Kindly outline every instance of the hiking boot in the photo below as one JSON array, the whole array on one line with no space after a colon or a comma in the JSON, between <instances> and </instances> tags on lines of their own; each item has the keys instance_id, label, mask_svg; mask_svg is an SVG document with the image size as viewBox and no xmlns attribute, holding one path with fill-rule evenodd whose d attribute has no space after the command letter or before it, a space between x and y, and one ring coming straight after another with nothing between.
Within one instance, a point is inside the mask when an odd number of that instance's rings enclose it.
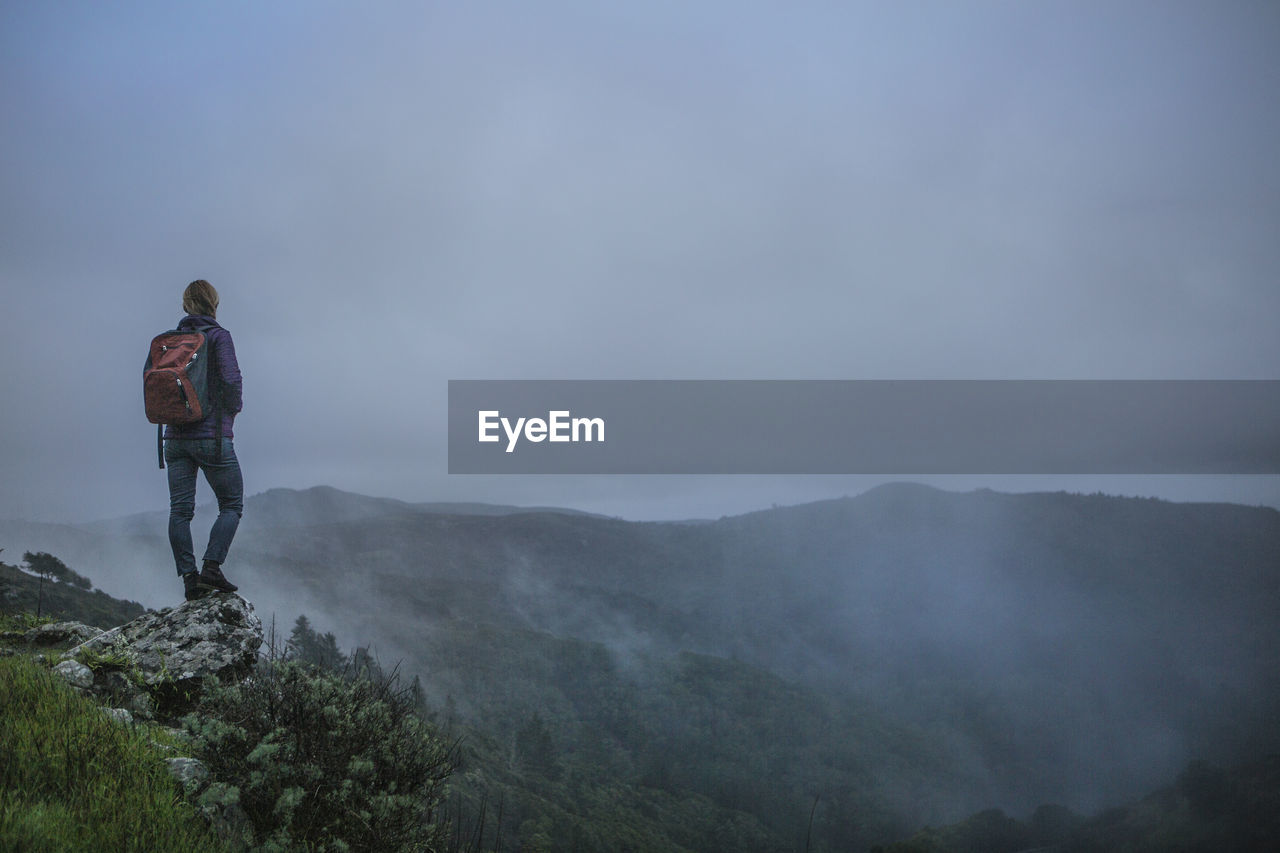
<instances>
[{"instance_id":1,"label":"hiking boot","mask_svg":"<svg viewBox=\"0 0 1280 853\"><path fill-rule=\"evenodd\" d=\"M237 591L238 587L230 582L223 574L218 563L205 560L199 579L199 586L211 591L231 593Z\"/></svg>"},{"instance_id":2,"label":"hiking boot","mask_svg":"<svg viewBox=\"0 0 1280 853\"><path fill-rule=\"evenodd\" d=\"M196 600L208 594L208 589L202 588L199 582L199 574L193 571L182 575L184 584L185 600L190 601Z\"/></svg>"}]
</instances>

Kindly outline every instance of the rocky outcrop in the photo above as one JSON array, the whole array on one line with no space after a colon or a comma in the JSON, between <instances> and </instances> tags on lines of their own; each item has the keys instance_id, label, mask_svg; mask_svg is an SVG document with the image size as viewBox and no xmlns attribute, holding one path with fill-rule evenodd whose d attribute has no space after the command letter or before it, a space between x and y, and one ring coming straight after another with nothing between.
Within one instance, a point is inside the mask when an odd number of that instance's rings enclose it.
<instances>
[{"instance_id":1,"label":"rocky outcrop","mask_svg":"<svg viewBox=\"0 0 1280 853\"><path fill-rule=\"evenodd\" d=\"M25 643L30 646L51 647L83 643L103 633L103 629L72 621L65 621L41 625L27 631L24 636Z\"/></svg>"},{"instance_id":2,"label":"rocky outcrop","mask_svg":"<svg viewBox=\"0 0 1280 853\"><path fill-rule=\"evenodd\" d=\"M65 660L54 666L53 671L74 687L87 690L92 687L94 679L94 673L89 667L75 660Z\"/></svg>"},{"instance_id":3,"label":"rocky outcrop","mask_svg":"<svg viewBox=\"0 0 1280 853\"><path fill-rule=\"evenodd\" d=\"M81 659L87 655L126 652L140 671L146 684L197 679L212 675L227 680L246 674L252 667L263 640L261 623L249 602L237 595L219 594L144 615L124 625L105 632L69 650L63 657Z\"/></svg>"},{"instance_id":4,"label":"rocky outcrop","mask_svg":"<svg viewBox=\"0 0 1280 853\"><path fill-rule=\"evenodd\" d=\"M228 682L244 678L254 669L263 639L262 625L249 602L235 594L217 594L147 614L107 631L77 622L48 623L34 628L0 631L0 656L24 653L37 665L48 667L73 689L100 702L104 715L124 726L146 725L146 730L157 733L164 727L169 734L150 737L160 754L185 752L189 737L184 731L169 727L194 706L206 678ZM211 778L209 769L198 759L173 753L164 760L188 801L232 850L247 849L253 834L251 823L239 802L239 788Z\"/></svg>"},{"instance_id":5,"label":"rocky outcrop","mask_svg":"<svg viewBox=\"0 0 1280 853\"><path fill-rule=\"evenodd\" d=\"M73 685L95 694L106 703L127 709L137 716L150 717L158 709L165 717L181 713L197 697L201 682L211 676L227 682L244 676L253 668L263 639L261 623L249 602L237 595L219 594L144 615L124 625L96 634L65 652L57 669ZM92 680L86 685L86 669L91 672Z\"/></svg>"},{"instance_id":6,"label":"rocky outcrop","mask_svg":"<svg viewBox=\"0 0 1280 853\"><path fill-rule=\"evenodd\" d=\"M43 624L26 630L12 630L0 631L0 652L11 654L16 652L18 647L25 647L29 649L51 649L64 648L84 642L102 633L103 629L72 621Z\"/></svg>"}]
</instances>

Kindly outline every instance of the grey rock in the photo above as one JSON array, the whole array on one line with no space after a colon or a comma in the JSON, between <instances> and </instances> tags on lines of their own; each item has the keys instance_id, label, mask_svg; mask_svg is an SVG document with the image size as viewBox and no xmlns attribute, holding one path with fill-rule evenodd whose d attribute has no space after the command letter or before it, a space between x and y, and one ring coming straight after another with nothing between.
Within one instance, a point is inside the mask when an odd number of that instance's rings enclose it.
<instances>
[{"instance_id":1,"label":"grey rock","mask_svg":"<svg viewBox=\"0 0 1280 853\"><path fill-rule=\"evenodd\" d=\"M199 788L209 777L209 770L200 760L188 757L173 757L165 760L169 770L176 780L189 790Z\"/></svg>"},{"instance_id":2,"label":"grey rock","mask_svg":"<svg viewBox=\"0 0 1280 853\"><path fill-rule=\"evenodd\" d=\"M224 680L239 678L252 668L263 640L261 623L248 602L235 594L217 594L152 613L147 613L124 625L105 632L69 650L68 656L77 657L89 650L125 649L138 668L144 683L151 686L195 682L212 675Z\"/></svg>"},{"instance_id":3,"label":"grey rock","mask_svg":"<svg viewBox=\"0 0 1280 853\"><path fill-rule=\"evenodd\" d=\"M135 717L140 717L146 719L153 719L155 711L154 703L150 695L141 691L132 694L128 699L125 707L132 712Z\"/></svg>"},{"instance_id":4,"label":"grey rock","mask_svg":"<svg viewBox=\"0 0 1280 853\"><path fill-rule=\"evenodd\" d=\"M181 728L166 726L160 727L169 735L174 738L181 741L191 741L191 736L187 731Z\"/></svg>"},{"instance_id":5,"label":"grey rock","mask_svg":"<svg viewBox=\"0 0 1280 853\"><path fill-rule=\"evenodd\" d=\"M92 687L94 677L91 669L78 661L68 660L60 663L53 667L53 671L62 677L73 686L87 690Z\"/></svg>"},{"instance_id":6,"label":"grey rock","mask_svg":"<svg viewBox=\"0 0 1280 853\"><path fill-rule=\"evenodd\" d=\"M50 647L65 644L74 645L82 643L104 633L102 629L72 621L65 621L37 626L27 631L24 635L25 642L29 645Z\"/></svg>"},{"instance_id":7,"label":"grey rock","mask_svg":"<svg viewBox=\"0 0 1280 853\"><path fill-rule=\"evenodd\" d=\"M185 744L189 744L193 740L188 733L180 729L158 724L155 728L162 730L169 736L165 740L153 735L150 740L153 746L164 752L187 751Z\"/></svg>"},{"instance_id":8,"label":"grey rock","mask_svg":"<svg viewBox=\"0 0 1280 853\"><path fill-rule=\"evenodd\" d=\"M150 695L143 689L125 672L115 669L101 668L96 672L92 692L103 704L128 710L133 716L150 720L154 715L154 703Z\"/></svg>"},{"instance_id":9,"label":"grey rock","mask_svg":"<svg viewBox=\"0 0 1280 853\"><path fill-rule=\"evenodd\" d=\"M136 689L135 685L123 671L111 669L104 669L99 674L100 692L105 695L128 695Z\"/></svg>"},{"instance_id":10,"label":"grey rock","mask_svg":"<svg viewBox=\"0 0 1280 853\"><path fill-rule=\"evenodd\" d=\"M133 725L134 720L134 716L128 709L122 708L104 708L104 713L109 717L120 723Z\"/></svg>"}]
</instances>

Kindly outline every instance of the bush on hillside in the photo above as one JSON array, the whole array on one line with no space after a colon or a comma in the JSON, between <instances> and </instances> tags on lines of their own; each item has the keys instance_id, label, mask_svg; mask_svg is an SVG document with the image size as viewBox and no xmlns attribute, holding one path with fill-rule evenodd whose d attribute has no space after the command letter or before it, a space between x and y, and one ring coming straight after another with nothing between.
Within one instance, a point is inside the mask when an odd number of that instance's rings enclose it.
<instances>
[{"instance_id":1,"label":"bush on hillside","mask_svg":"<svg viewBox=\"0 0 1280 853\"><path fill-rule=\"evenodd\" d=\"M388 681L367 678L345 679L293 661L262 662L254 676L239 685L209 685L195 714L185 718L202 759L222 785L212 786L207 796L238 802L253 826L254 842L266 850L300 847L322 851L369 850L387 851L431 849L440 845L445 831L440 806L444 783L456 765L453 750L414 712L411 696Z\"/></svg>"}]
</instances>

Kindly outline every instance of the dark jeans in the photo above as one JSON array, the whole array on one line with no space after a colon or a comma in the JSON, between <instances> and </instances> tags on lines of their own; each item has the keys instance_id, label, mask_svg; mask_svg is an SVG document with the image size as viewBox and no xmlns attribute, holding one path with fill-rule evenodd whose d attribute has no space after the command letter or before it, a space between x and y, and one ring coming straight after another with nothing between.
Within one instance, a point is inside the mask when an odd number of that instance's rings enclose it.
<instances>
[{"instance_id":1,"label":"dark jeans","mask_svg":"<svg viewBox=\"0 0 1280 853\"><path fill-rule=\"evenodd\" d=\"M167 440L164 449L170 495L169 538L179 576L196 571L190 523L194 515L197 473L202 470L217 499L219 514L211 529L204 560L224 562L243 511L243 483L241 471L231 438L222 438L220 462L215 460L219 439Z\"/></svg>"}]
</instances>

